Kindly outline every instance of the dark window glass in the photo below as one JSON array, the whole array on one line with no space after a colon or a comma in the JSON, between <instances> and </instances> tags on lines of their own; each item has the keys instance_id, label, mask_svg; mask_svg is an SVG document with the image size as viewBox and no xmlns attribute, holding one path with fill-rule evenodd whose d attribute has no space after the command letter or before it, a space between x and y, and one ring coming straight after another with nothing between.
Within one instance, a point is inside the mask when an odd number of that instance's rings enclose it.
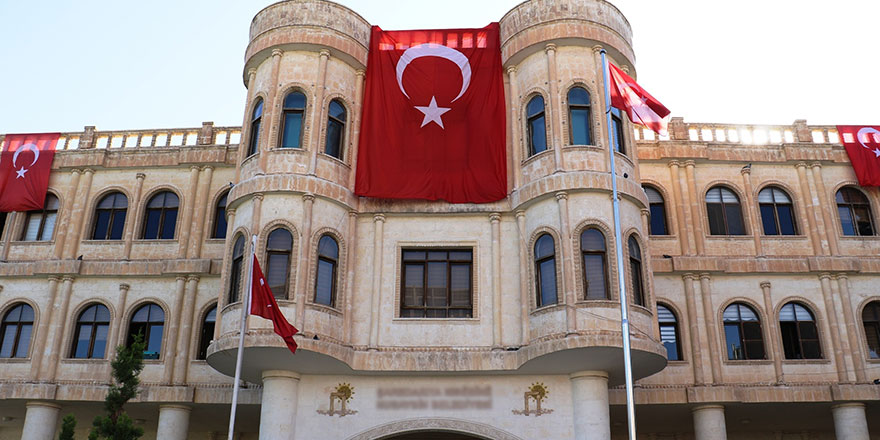
<instances>
[{"instance_id":1,"label":"dark window glass","mask_svg":"<svg viewBox=\"0 0 880 440\"><path fill-rule=\"evenodd\" d=\"M26 358L28 355L29 344L34 322L34 310L30 305L21 303L15 306L6 313L0 325L0 358Z\"/></svg>"},{"instance_id":2,"label":"dark window glass","mask_svg":"<svg viewBox=\"0 0 880 440\"><path fill-rule=\"evenodd\" d=\"M636 305L645 306L646 302L645 301L644 282L642 270L642 261L640 247L634 236L630 236L628 240L628 244L630 267L632 286L632 292L633 300Z\"/></svg>"},{"instance_id":3,"label":"dark window glass","mask_svg":"<svg viewBox=\"0 0 880 440\"><path fill-rule=\"evenodd\" d=\"M839 190L836 195L836 199L838 211L844 235L851 236L871 236L875 235L875 229L868 200L862 192L857 189L850 187L844 187Z\"/></svg>"},{"instance_id":4,"label":"dark window glass","mask_svg":"<svg viewBox=\"0 0 880 440\"><path fill-rule=\"evenodd\" d=\"M765 359L765 353L760 321L756 313L749 307L743 304L732 304L726 308L723 314L723 321L728 359L732 360Z\"/></svg>"},{"instance_id":5,"label":"dark window glass","mask_svg":"<svg viewBox=\"0 0 880 440\"><path fill-rule=\"evenodd\" d=\"M282 125L281 148L302 148L302 141L304 114L306 103L306 99L304 94L297 91L293 91L286 96L283 105L281 121Z\"/></svg>"},{"instance_id":6,"label":"dark window glass","mask_svg":"<svg viewBox=\"0 0 880 440\"><path fill-rule=\"evenodd\" d=\"M0 240L4 239L3 238L3 233L5 228L5 224L7 219L7 213L5 212L0 212Z\"/></svg>"},{"instance_id":7,"label":"dark window glass","mask_svg":"<svg viewBox=\"0 0 880 440\"><path fill-rule=\"evenodd\" d=\"M649 235L668 235L665 208L665 202L659 191L649 186L643 186L649 202L650 215L649 230Z\"/></svg>"},{"instance_id":8,"label":"dark window glass","mask_svg":"<svg viewBox=\"0 0 880 440\"><path fill-rule=\"evenodd\" d=\"M52 239L58 211L59 207L59 200L53 195L47 192L43 210L28 211L26 215L25 227L22 233L21 240L26 241L48 241Z\"/></svg>"},{"instance_id":9,"label":"dark window glass","mask_svg":"<svg viewBox=\"0 0 880 440\"><path fill-rule=\"evenodd\" d=\"M155 304L148 304L139 308L134 314L131 319L127 341L127 345L132 345L135 336L140 334L147 345L144 351L144 359L159 359L161 351L161 346L164 326L165 314L161 307Z\"/></svg>"},{"instance_id":10,"label":"dark window glass","mask_svg":"<svg viewBox=\"0 0 880 440\"><path fill-rule=\"evenodd\" d=\"M546 131L544 105L543 97L539 96L535 96L529 102L527 106L527 121L529 149L529 156L534 155L547 149L546 136Z\"/></svg>"},{"instance_id":11,"label":"dark window glass","mask_svg":"<svg viewBox=\"0 0 880 440\"><path fill-rule=\"evenodd\" d=\"M315 303L327 305L333 307L335 306L337 277L337 272L339 253L338 243L330 235L323 235L319 241L318 248L318 261L316 278L315 297Z\"/></svg>"},{"instance_id":12,"label":"dark window glass","mask_svg":"<svg viewBox=\"0 0 880 440\"><path fill-rule=\"evenodd\" d=\"M608 299L608 290L606 280L606 254L605 237L598 229L586 229L582 232L580 241L582 254L585 296L586 299Z\"/></svg>"},{"instance_id":13,"label":"dark window glass","mask_svg":"<svg viewBox=\"0 0 880 440\"><path fill-rule=\"evenodd\" d=\"M540 307L558 302L557 293L555 256L555 247L553 238L548 234L544 234L536 241L534 249L535 261L536 285L537 291L536 306Z\"/></svg>"},{"instance_id":14,"label":"dark window glass","mask_svg":"<svg viewBox=\"0 0 880 440\"><path fill-rule=\"evenodd\" d=\"M74 342L71 352L71 358L94 359L99 359L104 357L107 344L107 339L109 331L110 317L109 310L104 305L96 304L87 308L82 312L77 320Z\"/></svg>"},{"instance_id":15,"label":"dark window glass","mask_svg":"<svg viewBox=\"0 0 880 440\"><path fill-rule=\"evenodd\" d=\"M776 187L769 187L764 189L759 193L758 200L761 216L764 234L767 235L797 235L797 229L794 220L792 201L786 192Z\"/></svg>"},{"instance_id":16,"label":"dark window glass","mask_svg":"<svg viewBox=\"0 0 880 440\"><path fill-rule=\"evenodd\" d=\"M346 119L346 112L345 108L339 101L334 99L330 102L328 110L328 121L325 150L325 154L341 159L342 157L342 150L344 138Z\"/></svg>"},{"instance_id":17,"label":"dark window glass","mask_svg":"<svg viewBox=\"0 0 880 440\"><path fill-rule=\"evenodd\" d=\"M622 154L626 154L625 143L624 126L620 111L619 109L612 107L611 110L611 119L613 138L611 141L613 146L616 151Z\"/></svg>"},{"instance_id":18,"label":"dark window glass","mask_svg":"<svg viewBox=\"0 0 880 440\"><path fill-rule=\"evenodd\" d=\"M472 250L446 250L438 249L426 251L403 250L403 275L402 279L403 301L401 301L401 317L432 318L469 318L473 316L472 305Z\"/></svg>"},{"instance_id":19,"label":"dark window glass","mask_svg":"<svg viewBox=\"0 0 880 440\"><path fill-rule=\"evenodd\" d=\"M114 192L102 198L99 202L95 211L95 223L93 231L92 239L99 240L122 240L126 215L128 205L127 198L124 194L118 192Z\"/></svg>"},{"instance_id":20,"label":"dark window glass","mask_svg":"<svg viewBox=\"0 0 880 440\"><path fill-rule=\"evenodd\" d=\"M179 202L178 196L172 192L168 191L163 191L153 196L147 204L144 220L143 239L174 239Z\"/></svg>"},{"instance_id":21,"label":"dark window glass","mask_svg":"<svg viewBox=\"0 0 880 440\"><path fill-rule=\"evenodd\" d=\"M218 201L216 206L214 216L214 226L211 237L217 239L222 239L226 238L227 221L226 220L226 209L228 193L227 191Z\"/></svg>"},{"instance_id":22,"label":"dark window glass","mask_svg":"<svg viewBox=\"0 0 880 440\"><path fill-rule=\"evenodd\" d=\"M199 347L196 359L201 360L206 360L207 350L213 338L215 328L216 320L217 306L215 305L206 313L202 322L202 327L200 337Z\"/></svg>"},{"instance_id":23,"label":"dark window glass","mask_svg":"<svg viewBox=\"0 0 880 440\"><path fill-rule=\"evenodd\" d=\"M707 212L711 235L744 235L745 231L739 199L731 190L723 187L714 187L707 192L706 199Z\"/></svg>"},{"instance_id":24,"label":"dark window glass","mask_svg":"<svg viewBox=\"0 0 880 440\"><path fill-rule=\"evenodd\" d=\"M241 283L243 276L242 271L245 242L244 237L239 235L236 239L234 243L232 255L232 262L230 267L229 280L229 303L233 303L239 301L241 289Z\"/></svg>"},{"instance_id":25,"label":"dark window glass","mask_svg":"<svg viewBox=\"0 0 880 440\"><path fill-rule=\"evenodd\" d=\"M258 151L261 126L261 122L263 110L263 100L259 97L254 106L254 110L252 114L250 130L250 134L248 148L248 157L254 154Z\"/></svg>"},{"instance_id":26,"label":"dark window glass","mask_svg":"<svg viewBox=\"0 0 880 440\"><path fill-rule=\"evenodd\" d=\"M880 302L876 301L870 303L864 308L862 316L868 349L868 356L872 359L880 359Z\"/></svg>"},{"instance_id":27,"label":"dark window glass","mask_svg":"<svg viewBox=\"0 0 880 440\"><path fill-rule=\"evenodd\" d=\"M819 337L814 317L808 309L798 303L789 303L780 308L779 319L784 351L786 359L818 359L822 358L820 347Z\"/></svg>"},{"instance_id":28,"label":"dark window glass","mask_svg":"<svg viewBox=\"0 0 880 440\"><path fill-rule=\"evenodd\" d=\"M570 144L575 145L589 145L592 143L591 136L591 118L590 95L584 88L576 87L570 90L568 94L570 129Z\"/></svg>"},{"instance_id":29,"label":"dark window glass","mask_svg":"<svg viewBox=\"0 0 880 440\"><path fill-rule=\"evenodd\" d=\"M290 265L293 240L291 233L287 230L283 228L279 228L272 231L269 235L267 241L266 256L267 260L265 277L273 294L276 298L283 299L287 298Z\"/></svg>"},{"instance_id":30,"label":"dark window glass","mask_svg":"<svg viewBox=\"0 0 880 440\"><path fill-rule=\"evenodd\" d=\"M667 356L668 360L673 361L682 360L681 344L679 334L677 318L670 308L659 304L657 306L658 319L660 330L660 334L661 342L667 350Z\"/></svg>"}]
</instances>

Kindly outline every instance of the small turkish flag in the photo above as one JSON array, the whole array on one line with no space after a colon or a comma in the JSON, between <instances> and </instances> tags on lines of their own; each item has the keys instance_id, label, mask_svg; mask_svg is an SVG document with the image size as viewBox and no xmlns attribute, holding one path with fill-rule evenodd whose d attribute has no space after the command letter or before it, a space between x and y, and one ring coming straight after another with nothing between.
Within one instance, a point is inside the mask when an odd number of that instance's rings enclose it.
<instances>
[{"instance_id":1,"label":"small turkish flag","mask_svg":"<svg viewBox=\"0 0 880 440\"><path fill-rule=\"evenodd\" d=\"M443 200L454 203L487 203L505 198L507 190L505 107L498 23L479 29L387 31L373 26L368 59L355 191L357 195L380 198Z\"/></svg>"},{"instance_id":2,"label":"small turkish flag","mask_svg":"<svg viewBox=\"0 0 880 440\"><path fill-rule=\"evenodd\" d=\"M282 337L290 350L294 355L298 346L292 337L299 332L294 326L290 324L279 309L274 296L265 279L256 257L254 255L252 272L251 295L250 314L260 316L273 322L274 329L275 333Z\"/></svg>"},{"instance_id":3,"label":"small turkish flag","mask_svg":"<svg viewBox=\"0 0 880 440\"><path fill-rule=\"evenodd\" d=\"M852 164L860 186L880 186L880 126L837 126L838 133Z\"/></svg>"},{"instance_id":4,"label":"small turkish flag","mask_svg":"<svg viewBox=\"0 0 880 440\"><path fill-rule=\"evenodd\" d=\"M51 166L54 157L55 147L61 133L44 133L40 134L7 134L0 158L0 212L41 210L45 201Z\"/></svg>"},{"instance_id":5,"label":"small turkish flag","mask_svg":"<svg viewBox=\"0 0 880 440\"><path fill-rule=\"evenodd\" d=\"M634 123L642 125L661 135L667 135L668 117L671 112L661 103L635 82L635 80L609 62L609 75L611 102L613 107L627 112L630 120Z\"/></svg>"}]
</instances>

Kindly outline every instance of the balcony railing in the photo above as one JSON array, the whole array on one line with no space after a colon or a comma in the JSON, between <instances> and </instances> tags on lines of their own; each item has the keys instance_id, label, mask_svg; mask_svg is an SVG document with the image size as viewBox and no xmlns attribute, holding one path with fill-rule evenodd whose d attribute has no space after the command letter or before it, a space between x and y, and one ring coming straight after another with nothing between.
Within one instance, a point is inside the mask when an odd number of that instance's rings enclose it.
<instances>
[{"instance_id":1,"label":"balcony railing","mask_svg":"<svg viewBox=\"0 0 880 440\"><path fill-rule=\"evenodd\" d=\"M723 144L754 145L759 146L804 143L813 144L840 145L840 138L835 126L807 125L805 120L797 120L791 125L756 125L734 124L698 123L685 123L682 118L672 118L669 125L669 132L667 136L659 136L649 129L639 126L634 129L634 133L636 141L679 141L706 142Z\"/></svg>"}]
</instances>

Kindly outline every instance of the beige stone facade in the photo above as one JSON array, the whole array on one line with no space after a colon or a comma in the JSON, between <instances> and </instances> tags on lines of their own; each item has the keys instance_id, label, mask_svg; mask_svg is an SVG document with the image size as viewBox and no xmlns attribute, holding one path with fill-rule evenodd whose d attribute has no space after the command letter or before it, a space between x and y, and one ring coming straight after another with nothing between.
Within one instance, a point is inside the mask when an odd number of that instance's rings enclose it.
<instances>
[{"instance_id":1,"label":"beige stone facade","mask_svg":"<svg viewBox=\"0 0 880 440\"><path fill-rule=\"evenodd\" d=\"M617 267L611 209L611 181L600 50L605 49L613 62L635 75L630 25L615 7L604 0L529 0L500 18L508 113L509 197L486 205L367 199L353 193L370 24L351 10L325 0L292 0L265 7L252 21L243 78L248 94L243 126L106 132L91 128L61 135L48 191L60 201L57 213L16 213L6 216L0 243L0 313L6 330L31 325L32 333L2 342L19 344L0 360L0 439L53 439L61 414L78 415L81 436L100 408L110 379L109 361L151 303L163 311L159 326L149 327L157 348L142 373L142 393L127 409L152 439L226 439L241 307L232 285L243 276L252 234L257 236L256 254L267 272L281 273L278 305L298 329L299 352L292 356L265 319L249 318L236 439L387 439L416 437L498 439L605 439L626 437L617 270L623 270L629 294L641 279L643 306L628 298L639 437L647 439L868 439L880 435L880 365L872 321L862 321L880 299L880 190L859 187L835 129L796 121L790 126L740 126L672 121L669 136L661 138L625 121L624 151L616 153L625 267ZM466 313L452 317L412 317L403 313L409 291L407 254L469 252ZM285 97L298 92L305 96L299 148L282 148ZM590 93L589 142L575 145L568 93L577 86ZM531 155L526 107L535 96L543 97L547 150ZM116 192L127 200L123 225L114 237L101 237L103 200ZM328 109L334 99L347 110L339 158L326 154ZM94 333L82 333L88 310L98 304L110 314ZM554 269L540 273L535 246L549 235ZM604 235L605 251L592 254L581 242L586 230ZM870 213L873 231L847 229L851 212ZM792 234L767 233L767 214L773 211L780 232L790 206ZM168 220L169 238L151 239L152 214ZM766 189L781 189L790 200L767 212ZM158 215L153 200L167 190L180 200ZM759 320L735 322L724 312L743 305ZM857 190L868 203L858 204L837 202L839 192ZM786 317L794 303L807 312L794 331ZM280 251L271 235L281 227L293 241ZM337 243L336 256L318 255L325 236ZM674 337L670 341L668 315L659 320L658 304L675 315ZM588 296L599 275L607 285L604 296ZM22 304L33 310L32 320L11 317ZM216 306L214 333L205 331L206 316ZM644 184L661 196L664 211L645 193ZM28 234L42 218L42 236L34 241ZM316 293L332 279L329 301ZM661 215L668 233L652 230ZM259 124L253 123L257 102L263 102ZM713 196L724 188L722 212Z\"/></svg>"}]
</instances>

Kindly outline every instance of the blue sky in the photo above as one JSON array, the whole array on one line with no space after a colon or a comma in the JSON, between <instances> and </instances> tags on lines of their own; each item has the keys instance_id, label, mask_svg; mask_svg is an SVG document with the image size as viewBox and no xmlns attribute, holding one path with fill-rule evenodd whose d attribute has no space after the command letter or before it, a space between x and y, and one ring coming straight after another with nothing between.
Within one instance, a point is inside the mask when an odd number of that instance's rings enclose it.
<instances>
[{"instance_id":1,"label":"blue sky","mask_svg":"<svg viewBox=\"0 0 880 440\"><path fill-rule=\"evenodd\" d=\"M96 125L99 130L180 127L195 127L208 120L218 125L241 125L245 93L241 74L249 24L254 14L272 2L244 0L132 1L109 0L0 2L0 133L80 131L84 125ZM880 124L880 85L876 85L880 64L880 34L875 23L880 22L880 2L872 0L805 1L785 0L743 0L732 2L697 0L613 0L633 25L639 82L677 115L693 122L785 124L804 117L812 124ZM342 0L369 21L386 29L476 27L498 19L519 1L499 0L445 0L436 2L388 0Z\"/></svg>"}]
</instances>

